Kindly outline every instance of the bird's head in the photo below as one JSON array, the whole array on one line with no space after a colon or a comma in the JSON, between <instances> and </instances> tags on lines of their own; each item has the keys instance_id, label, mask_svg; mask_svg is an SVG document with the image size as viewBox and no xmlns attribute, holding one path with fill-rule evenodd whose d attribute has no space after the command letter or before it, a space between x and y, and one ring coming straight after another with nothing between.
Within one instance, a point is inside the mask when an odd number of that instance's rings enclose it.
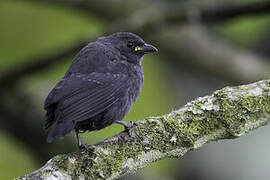
<instances>
[{"instance_id":1,"label":"bird's head","mask_svg":"<svg viewBox=\"0 0 270 180\"><path fill-rule=\"evenodd\" d=\"M137 35L134 34L129 32L118 32L108 36L101 39L106 42L109 43L121 53L121 55L125 56L127 61L131 62L132 63L141 64L142 58L144 55L150 53L158 51L157 48L151 45L144 42L142 38Z\"/></svg>"}]
</instances>

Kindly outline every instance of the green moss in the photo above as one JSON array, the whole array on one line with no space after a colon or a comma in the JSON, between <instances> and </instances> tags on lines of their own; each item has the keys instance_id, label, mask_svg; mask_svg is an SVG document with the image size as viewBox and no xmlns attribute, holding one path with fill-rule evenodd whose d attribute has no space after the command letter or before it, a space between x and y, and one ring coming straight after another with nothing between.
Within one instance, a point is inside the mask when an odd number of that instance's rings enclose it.
<instances>
[{"instance_id":1,"label":"green moss","mask_svg":"<svg viewBox=\"0 0 270 180\"><path fill-rule=\"evenodd\" d=\"M184 147L192 147L199 138L211 134L218 129L225 129L229 132L226 136L237 137L245 131L245 126L247 123L251 123L261 117L266 113L270 113L270 99L268 95L269 91L269 87L263 88L263 95L254 95L253 93L256 89L253 90L248 87L244 87L238 88L233 88L227 87L215 92L213 96L203 97L205 98L199 98L187 104L184 110L174 113L173 117L169 118L163 117L161 119L168 134L177 134L177 145ZM192 123L186 123L184 120L188 118L191 119Z\"/></svg>"},{"instance_id":2,"label":"green moss","mask_svg":"<svg viewBox=\"0 0 270 180\"><path fill-rule=\"evenodd\" d=\"M255 96L248 93L241 96L241 98L232 99L227 97L223 90L215 92L216 103L220 104L220 110L218 114L216 114L216 116L225 126L225 127L229 129L231 134L232 135L237 137L237 136L243 132L240 131L242 131L246 122L251 121L255 121L264 114L266 113L270 113L270 99L268 95L269 91L269 87L265 88L262 95Z\"/></svg>"},{"instance_id":3,"label":"green moss","mask_svg":"<svg viewBox=\"0 0 270 180\"><path fill-rule=\"evenodd\" d=\"M270 87L266 87L266 88L263 89L264 93L266 93L270 92ZM270 86L270 84L268 85Z\"/></svg>"},{"instance_id":4,"label":"green moss","mask_svg":"<svg viewBox=\"0 0 270 180\"><path fill-rule=\"evenodd\" d=\"M69 161L67 156L63 155L59 155L55 157L54 160L54 164L57 168L58 166L60 170L61 169L65 171L67 171L69 166Z\"/></svg>"},{"instance_id":5,"label":"green moss","mask_svg":"<svg viewBox=\"0 0 270 180\"><path fill-rule=\"evenodd\" d=\"M174 115L171 119L167 119L163 123L165 124L166 130L171 134L176 134L179 141L177 145L183 147L189 148L194 146L194 143L201 137L213 133L213 130L216 130L220 125L217 119L213 118L216 114L219 107L214 102L212 97L205 98L198 98L197 100L193 101L185 106L186 110L177 112ZM190 123L184 122L187 118L193 121Z\"/></svg>"}]
</instances>

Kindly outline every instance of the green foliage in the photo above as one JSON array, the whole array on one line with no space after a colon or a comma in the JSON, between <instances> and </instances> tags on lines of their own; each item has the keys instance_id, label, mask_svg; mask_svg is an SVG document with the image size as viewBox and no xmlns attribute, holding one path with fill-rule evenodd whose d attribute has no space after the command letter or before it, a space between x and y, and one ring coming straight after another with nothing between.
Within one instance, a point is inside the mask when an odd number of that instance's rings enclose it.
<instances>
[{"instance_id":1,"label":"green foliage","mask_svg":"<svg viewBox=\"0 0 270 180\"><path fill-rule=\"evenodd\" d=\"M87 16L73 10L48 4L42 4L17 1L0 1L0 20L2 23L0 30L0 65L1 69L8 67L11 68L16 64L17 65L22 64L29 57L44 55L48 52L56 52L61 48L68 46L69 47L72 43L80 38L84 37L88 34L95 33L100 29L100 22L89 16Z\"/></svg>"}]
</instances>

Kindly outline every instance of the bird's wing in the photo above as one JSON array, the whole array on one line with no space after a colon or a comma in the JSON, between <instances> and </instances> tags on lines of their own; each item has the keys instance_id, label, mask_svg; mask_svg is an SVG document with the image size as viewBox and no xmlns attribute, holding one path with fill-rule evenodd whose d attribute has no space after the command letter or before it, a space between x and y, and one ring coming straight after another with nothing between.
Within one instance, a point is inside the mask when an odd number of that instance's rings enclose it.
<instances>
[{"instance_id":1,"label":"bird's wing","mask_svg":"<svg viewBox=\"0 0 270 180\"><path fill-rule=\"evenodd\" d=\"M105 110L113 104L118 101L121 96L123 96L127 89L126 85L127 80L125 75L121 74L99 73L92 73L88 75L74 74L60 81L47 97L44 107L47 111L45 126L46 130L47 129L56 122L59 124L64 123L64 124L68 123L68 126L73 127L75 126L76 122L82 121L90 118L100 113Z\"/></svg>"}]
</instances>

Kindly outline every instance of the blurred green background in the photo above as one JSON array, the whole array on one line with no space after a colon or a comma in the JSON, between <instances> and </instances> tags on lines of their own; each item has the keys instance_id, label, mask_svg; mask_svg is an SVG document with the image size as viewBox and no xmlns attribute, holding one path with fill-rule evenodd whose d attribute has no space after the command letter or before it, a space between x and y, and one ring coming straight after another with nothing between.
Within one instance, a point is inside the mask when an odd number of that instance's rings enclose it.
<instances>
[{"instance_id":1,"label":"blurred green background","mask_svg":"<svg viewBox=\"0 0 270 180\"><path fill-rule=\"evenodd\" d=\"M206 68L200 68L200 64L193 65L192 56L174 54L159 44L159 31L147 26L138 32L142 37L146 36L149 41L153 44L157 43L160 53L144 57L143 67L145 75L145 80L142 92L125 120L130 121L135 121L151 116L162 115L185 104L190 99L209 94L214 90L224 86L250 82L262 78L267 78L269 66L270 18L268 14L258 16L244 16L240 18L233 18L224 22L205 24L207 32L221 43L236 49L234 53L239 49L244 52L260 54L257 57L264 57L260 63L265 67L266 72L259 72L251 80L249 77L240 79L218 74ZM30 60L39 60L35 57L44 57L59 53L86 38L96 39L96 37L104 34L110 20L103 18L95 12L71 5L64 5L64 0L57 4L50 1L10 1L0 1L0 75L21 68L26 64L37 63ZM29 73L11 85L2 84L0 114L1 127L0 138L0 179L11 179L23 175L39 168L51 157L57 154L77 150L73 133L63 140L58 140L50 144L46 144L45 139L46 134L42 129L45 113L42 107L44 100L49 92L62 77L70 64L77 51L55 65L42 69L36 73ZM270 160L263 149L270 147L264 140L269 129L260 132L254 133L249 136L225 145L215 145L189 154L181 160L166 160L155 163L141 171L122 179L225 179L229 177L233 179L267 179L267 171L248 171L249 168L257 168L249 161L244 162L252 165L238 170L224 159L231 159L231 152L241 154L251 147L247 145L257 142L262 142L256 146L262 156L263 153ZM122 127L118 125L113 125L100 131L86 133L82 135L84 141L91 144L95 143L122 131ZM175 4L181 8L194 1L157 1L160 7L170 7ZM161 26L163 31L171 32L169 28L179 31L187 24L181 25L180 29L176 21L172 27ZM235 155L235 159L241 161L246 158L248 159L258 152L256 149L243 157ZM221 4L226 1L203 1L204 5ZM180 48L182 47L176 44L167 48ZM145 7L140 6L135 10L139 12ZM252 1L242 0L241 3L246 4ZM125 30L116 26L115 31ZM258 157L255 162L261 164ZM147 1L148 5L155 2ZM159 23L154 24L159 28ZM217 164L222 164L219 169ZM224 174L221 169L226 169ZM242 66L248 66L245 62ZM241 162L238 166L244 166ZM238 147L234 146L237 141ZM251 2L259 2L255 0Z\"/></svg>"}]
</instances>

